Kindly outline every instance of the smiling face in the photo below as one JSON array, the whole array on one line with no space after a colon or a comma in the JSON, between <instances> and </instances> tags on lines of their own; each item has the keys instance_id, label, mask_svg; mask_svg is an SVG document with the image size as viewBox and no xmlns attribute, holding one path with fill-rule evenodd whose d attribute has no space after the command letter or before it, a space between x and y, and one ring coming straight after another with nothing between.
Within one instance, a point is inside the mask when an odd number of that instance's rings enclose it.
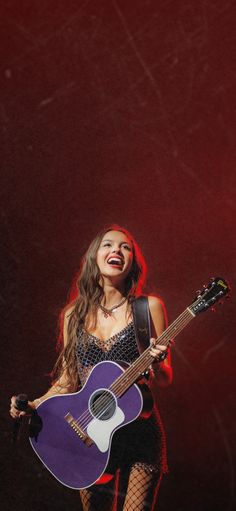
<instances>
[{"instance_id":1,"label":"smiling face","mask_svg":"<svg viewBox=\"0 0 236 511\"><path fill-rule=\"evenodd\" d=\"M102 276L109 279L123 281L127 276L132 266L133 258L133 249L132 242L125 233L118 231L112 230L105 233L98 249L96 261Z\"/></svg>"}]
</instances>

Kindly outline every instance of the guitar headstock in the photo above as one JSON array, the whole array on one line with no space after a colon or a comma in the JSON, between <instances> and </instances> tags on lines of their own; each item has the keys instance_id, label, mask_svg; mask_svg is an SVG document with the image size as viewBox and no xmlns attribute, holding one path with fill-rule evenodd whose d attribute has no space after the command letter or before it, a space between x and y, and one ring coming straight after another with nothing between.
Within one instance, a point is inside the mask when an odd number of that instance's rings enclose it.
<instances>
[{"instance_id":1,"label":"guitar headstock","mask_svg":"<svg viewBox=\"0 0 236 511\"><path fill-rule=\"evenodd\" d=\"M204 289L198 293L197 299L190 305L189 309L196 315L201 312L206 310L210 307L214 305L217 301L221 300L224 296L228 294L230 290L228 283L224 279L220 277L216 277L211 279L210 283Z\"/></svg>"}]
</instances>

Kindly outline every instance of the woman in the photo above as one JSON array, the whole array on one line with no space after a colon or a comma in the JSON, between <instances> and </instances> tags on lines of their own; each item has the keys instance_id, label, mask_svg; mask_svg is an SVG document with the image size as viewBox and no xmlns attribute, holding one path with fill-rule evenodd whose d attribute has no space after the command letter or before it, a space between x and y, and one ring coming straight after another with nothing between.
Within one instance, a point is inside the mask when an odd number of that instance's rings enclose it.
<instances>
[{"instance_id":1,"label":"woman","mask_svg":"<svg viewBox=\"0 0 236 511\"><path fill-rule=\"evenodd\" d=\"M77 298L63 310L63 348L55 366L53 384L46 394L29 403L29 410L21 413L16 407L15 396L12 397L10 413L13 418L32 412L41 401L55 394L72 392L83 386L93 366L103 360L124 361L131 363L139 356L135 335L131 304L135 297L139 296L145 277L146 269L144 260L134 239L124 228L114 225L99 233L91 244L82 262L77 284L78 288ZM117 506L124 511L141 511L154 509L158 487L163 473L167 471L164 430L157 410L155 406L147 418L141 417L117 431L113 438L110 459L104 476L93 486L80 491L81 500L84 511L111 510ZM151 353L153 361L148 382L150 389L156 384L164 386L171 382L172 374L166 346L155 346L155 338L159 337L166 327L163 304L158 297L148 296L151 321Z\"/></svg>"}]
</instances>

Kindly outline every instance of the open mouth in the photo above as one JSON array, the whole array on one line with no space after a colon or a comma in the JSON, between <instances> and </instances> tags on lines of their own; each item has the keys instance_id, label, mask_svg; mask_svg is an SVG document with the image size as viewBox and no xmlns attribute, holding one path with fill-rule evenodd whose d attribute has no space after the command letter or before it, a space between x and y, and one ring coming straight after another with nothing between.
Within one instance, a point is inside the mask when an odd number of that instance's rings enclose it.
<instances>
[{"instance_id":1,"label":"open mouth","mask_svg":"<svg viewBox=\"0 0 236 511\"><path fill-rule=\"evenodd\" d=\"M112 266L121 267L123 267L123 261L122 259L118 257L113 256L111 257L107 260L107 263Z\"/></svg>"}]
</instances>

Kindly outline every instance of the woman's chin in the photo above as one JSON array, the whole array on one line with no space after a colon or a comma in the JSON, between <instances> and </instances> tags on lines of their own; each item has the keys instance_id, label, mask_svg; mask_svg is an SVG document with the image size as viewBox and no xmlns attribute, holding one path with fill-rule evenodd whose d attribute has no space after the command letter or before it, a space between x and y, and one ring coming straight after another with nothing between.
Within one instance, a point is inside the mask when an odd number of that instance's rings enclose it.
<instances>
[{"instance_id":1,"label":"woman's chin","mask_svg":"<svg viewBox=\"0 0 236 511\"><path fill-rule=\"evenodd\" d=\"M126 276L126 274L125 274L119 270L110 271L108 273L107 271L102 274L103 278L103 279L108 280L111 282L117 283L118 282L122 282L125 280Z\"/></svg>"}]
</instances>

